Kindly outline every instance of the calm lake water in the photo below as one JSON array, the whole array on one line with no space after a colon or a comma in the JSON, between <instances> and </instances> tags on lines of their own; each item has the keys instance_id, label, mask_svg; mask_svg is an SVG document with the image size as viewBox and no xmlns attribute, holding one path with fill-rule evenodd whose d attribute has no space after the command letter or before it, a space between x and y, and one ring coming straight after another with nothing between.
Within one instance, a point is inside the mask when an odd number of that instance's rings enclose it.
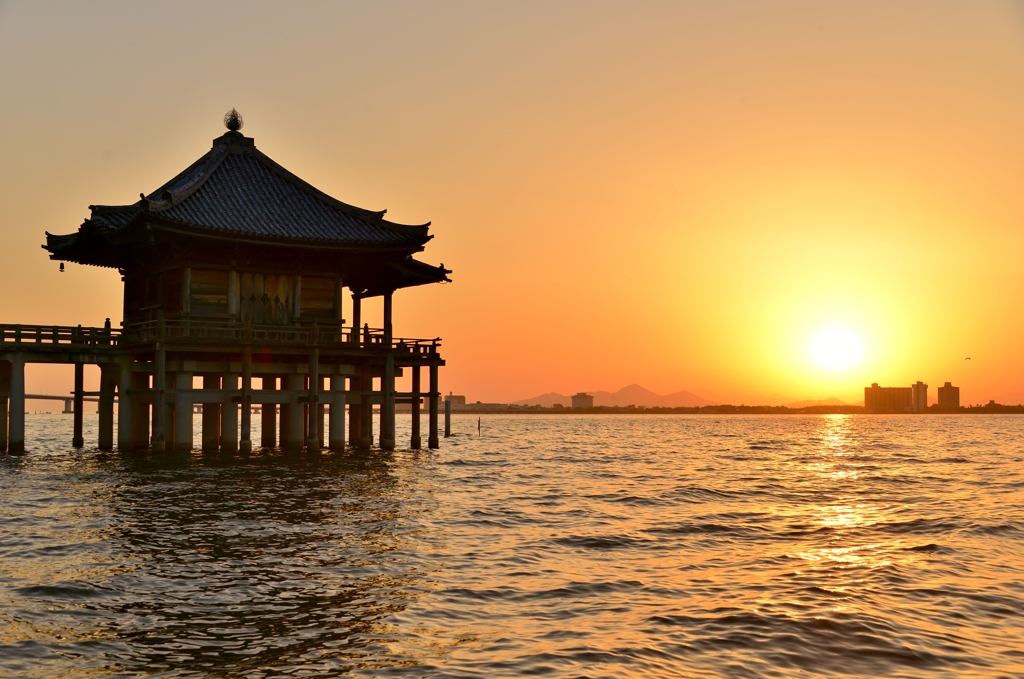
<instances>
[{"instance_id":1,"label":"calm lake water","mask_svg":"<svg viewBox=\"0 0 1024 679\"><path fill-rule=\"evenodd\" d=\"M29 453L21 457L0 456L0 676L39 678L113 676L219 677L386 676L429 677L1024 677L1024 416L484 416L482 436L476 437L476 416L457 418L440 451L288 455L263 450L249 457L123 456L70 448L69 416L28 416ZM409 417L399 417L400 440L408 440ZM95 441L95 415L87 416L87 440Z\"/></svg>"}]
</instances>

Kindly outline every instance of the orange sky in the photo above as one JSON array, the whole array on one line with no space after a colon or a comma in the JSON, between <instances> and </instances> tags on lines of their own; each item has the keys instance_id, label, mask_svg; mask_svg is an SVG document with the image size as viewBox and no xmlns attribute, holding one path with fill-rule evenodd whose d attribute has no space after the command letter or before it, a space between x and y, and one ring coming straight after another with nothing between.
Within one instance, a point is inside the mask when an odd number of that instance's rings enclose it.
<instances>
[{"instance_id":1,"label":"orange sky","mask_svg":"<svg viewBox=\"0 0 1024 679\"><path fill-rule=\"evenodd\" d=\"M337 198L412 224L432 220L435 238L422 259L454 268L454 283L396 294L396 334L444 338L443 388L480 401L508 401L549 391L614 390L634 381L662 394L685 389L715 400L755 402L777 392L794 399L835 397L857 402L870 381L896 385L953 380L970 404L1024 390L1024 319L1018 298L1024 277L1024 8L1012 2L756 2L675 3L212 3L0 3L0 322L97 324L120 317L120 283L116 272L71 265L63 276L40 248L45 232L75 231L92 203L128 203L160 185L206 151L231 106L241 111L259 149ZM818 333L840 327L862 344L863 357L846 370L831 371L814 362L810 346ZM71 388L71 368L30 368L28 390L56 393Z\"/></svg>"}]
</instances>

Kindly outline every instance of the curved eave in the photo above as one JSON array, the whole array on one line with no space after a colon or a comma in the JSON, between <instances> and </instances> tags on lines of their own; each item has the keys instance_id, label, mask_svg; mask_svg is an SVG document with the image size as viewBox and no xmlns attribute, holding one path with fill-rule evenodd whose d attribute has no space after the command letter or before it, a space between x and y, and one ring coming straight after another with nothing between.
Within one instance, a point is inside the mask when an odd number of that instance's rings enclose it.
<instances>
[{"instance_id":1,"label":"curved eave","mask_svg":"<svg viewBox=\"0 0 1024 679\"><path fill-rule=\"evenodd\" d=\"M235 243L245 243L254 245L326 249L368 252L404 252L421 251L425 244L434 236L424 234L423 236L403 242L393 243L368 243L364 241L351 241L332 239L305 239L270 236L213 229L163 217L156 213L148 213L145 220L138 220L124 230L139 228L143 221L155 229L195 237Z\"/></svg>"}]
</instances>

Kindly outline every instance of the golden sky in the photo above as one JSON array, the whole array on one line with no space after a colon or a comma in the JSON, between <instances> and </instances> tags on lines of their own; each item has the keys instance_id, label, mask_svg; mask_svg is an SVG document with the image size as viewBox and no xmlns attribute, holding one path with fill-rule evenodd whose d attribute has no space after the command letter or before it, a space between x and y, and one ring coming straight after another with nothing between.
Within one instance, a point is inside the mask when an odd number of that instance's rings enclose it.
<instances>
[{"instance_id":1,"label":"golden sky","mask_svg":"<svg viewBox=\"0 0 1024 679\"><path fill-rule=\"evenodd\" d=\"M422 259L454 269L454 284L399 292L395 301L397 335L445 338L442 389L485 401L509 401L548 391L615 390L634 381L662 394L683 389L720 401L763 402L768 395L858 401L869 382L897 385L954 381L968 404L1024 391L1024 263L1024 5L1013 2L714 1L700 2L188 3L0 3L0 289L0 322L86 324L120 320L120 281L115 271L70 265L63 275L40 248L45 232L75 231L92 204L127 204L161 184L208 150L226 111L236 106L260 149L328 194L410 224L431 220L434 237ZM71 368L34 368L29 370L29 391L70 389ZM836 355L818 361L814 344L823 335L840 339Z\"/></svg>"}]
</instances>

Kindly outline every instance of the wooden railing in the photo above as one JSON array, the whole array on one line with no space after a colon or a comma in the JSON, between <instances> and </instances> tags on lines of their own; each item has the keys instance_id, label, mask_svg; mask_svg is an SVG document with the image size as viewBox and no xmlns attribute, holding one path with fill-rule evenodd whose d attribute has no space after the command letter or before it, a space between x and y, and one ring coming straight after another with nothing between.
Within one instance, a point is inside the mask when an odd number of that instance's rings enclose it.
<instances>
[{"instance_id":1,"label":"wooden railing","mask_svg":"<svg viewBox=\"0 0 1024 679\"><path fill-rule=\"evenodd\" d=\"M214 321L191 319L165 319L129 324L123 331L123 344L136 344L160 340L167 341L208 342L212 340L233 343L245 343L277 345L298 345L340 348L349 347L373 349L385 349L386 335L384 330L365 327L361 329L336 325L321 326L314 324L295 326L257 325L227 321ZM390 347L404 353L417 354L436 354L441 339L393 338Z\"/></svg>"},{"instance_id":2,"label":"wooden railing","mask_svg":"<svg viewBox=\"0 0 1024 679\"><path fill-rule=\"evenodd\" d=\"M234 322L174 319L130 324L122 330L105 327L60 326L0 324L0 345L20 345L59 346L71 348L96 347L115 347L153 342L159 340L169 341L204 342L214 341L235 344L250 343L289 346L317 346L327 348L345 348L384 349L386 336L382 329L344 327L339 325L323 326L314 325L290 326L252 325ZM392 338L391 348L406 354L435 354L440 346L440 339Z\"/></svg>"},{"instance_id":3,"label":"wooden railing","mask_svg":"<svg viewBox=\"0 0 1024 679\"><path fill-rule=\"evenodd\" d=\"M0 344L60 345L70 347L105 347L118 346L121 342L121 330L103 327L61 326L10 324L0 324Z\"/></svg>"}]
</instances>

